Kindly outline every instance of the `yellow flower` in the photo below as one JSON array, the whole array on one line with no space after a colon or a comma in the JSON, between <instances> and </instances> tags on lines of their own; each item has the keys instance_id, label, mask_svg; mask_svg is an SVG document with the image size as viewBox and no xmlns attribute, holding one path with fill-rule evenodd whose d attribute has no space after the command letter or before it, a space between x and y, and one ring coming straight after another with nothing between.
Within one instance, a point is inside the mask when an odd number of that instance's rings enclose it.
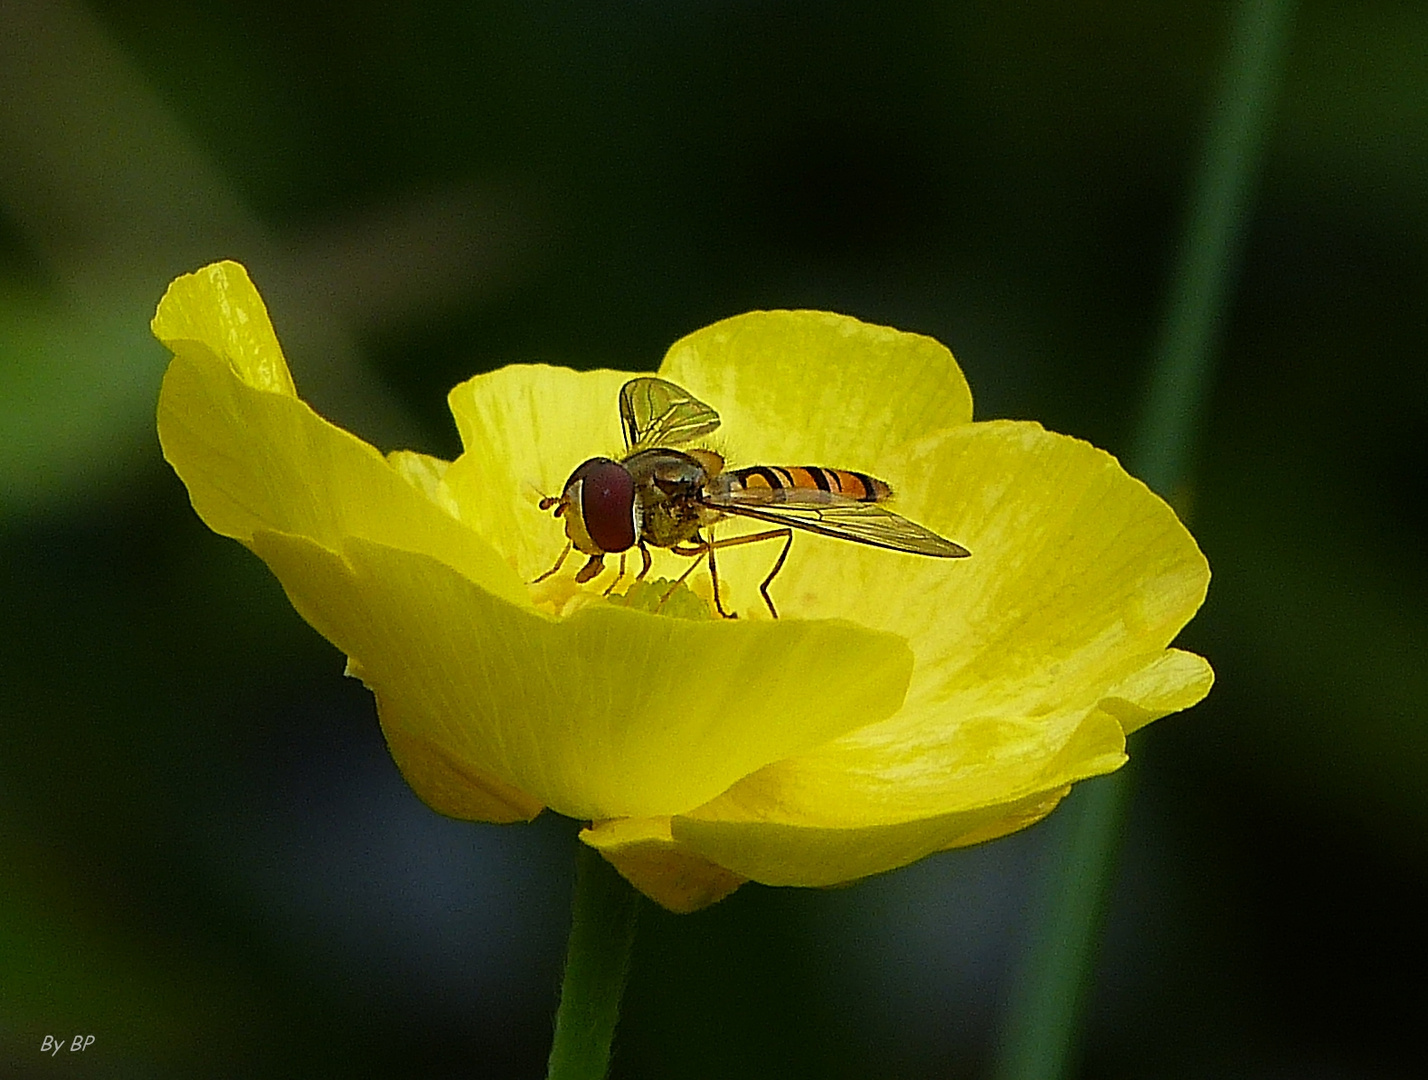
<instances>
[{"instance_id":1,"label":"yellow flower","mask_svg":"<svg viewBox=\"0 0 1428 1080\"><path fill-rule=\"evenodd\" d=\"M162 447L208 526L247 545L273 569L299 613L349 657L348 669L375 692L387 744L410 785L438 812L491 823L531 819L545 807L591 823L581 837L663 906L685 912L714 902L748 879L778 885L828 886L898 867L936 851L1002 836L1044 817L1077 781L1121 766L1127 732L1203 698L1214 676L1203 658L1167 646L1204 600L1208 564L1169 507L1094 446L1020 421L971 422L971 392L950 353L934 340L819 312L752 312L698 331L672 346L659 372L714 406L723 418L717 447L737 464L818 464L864 470L893 484L898 512L970 548L969 560L932 559L801 534L772 589L784 618L771 620L756 591L777 553L761 543L721 552L719 574L736 621L709 619L706 603L640 611L642 590L602 598L615 570L580 587L570 567L535 586L565 544L561 524L537 506L587 457L621 452L616 396L628 373L514 365L460 384L449 396L465 451L451 463L406 451L385 455L316 415L297 395L262 302L241 265L221 262L172 283L152 327L173 354L158 408ZM688 561L658 550L654 575L676 576ZM708 574L690 579L707 601Z\"/></svg>"}]
</instances>

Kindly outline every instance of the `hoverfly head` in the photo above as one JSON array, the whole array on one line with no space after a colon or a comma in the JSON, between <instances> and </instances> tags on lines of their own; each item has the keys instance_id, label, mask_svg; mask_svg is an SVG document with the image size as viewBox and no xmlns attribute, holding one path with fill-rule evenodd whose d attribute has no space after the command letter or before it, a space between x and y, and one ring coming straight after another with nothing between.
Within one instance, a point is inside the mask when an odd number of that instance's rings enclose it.
<instances>
[{"instance_id":1,"label":"hoverfly head","mask_svg":"<svg viewBox=\"0 0 1428 1080\"><path fill-rule=\"evenodd\" d=\"M623 552L633 546L638 539L639 517L633 477L623 465L609 458L595 457L581 464L570 476L559 499L548 499L557 516L565 517L566 533L575 548L589 555ZM550 508L543 499L542 509Z\"/></svg>"}]
</instances>

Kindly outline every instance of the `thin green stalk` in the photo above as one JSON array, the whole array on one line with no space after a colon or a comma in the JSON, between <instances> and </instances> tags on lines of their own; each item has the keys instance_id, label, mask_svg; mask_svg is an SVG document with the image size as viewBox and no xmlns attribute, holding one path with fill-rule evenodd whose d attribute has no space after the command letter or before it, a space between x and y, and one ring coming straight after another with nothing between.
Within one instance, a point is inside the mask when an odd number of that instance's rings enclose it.
<instances>
[{"instance_id":1,"label":"thin green stalk","mask_svg":"<svg viewBox=\"0 0 1428 1080\"><path fill-rule=\"evenodd\" d=\"M1150 384L1128 462L1130 470L1167 498L1177 494L1186 482L1231 291L1239 267L1250 198L1261 160L1295 0L1241 0L1233 14L1224 73L1215 97L1169 289L1164 320L1150 370ZM1060 1080L1074 1070L1079 1030L1130 787L1130 776L1125 772L1080 785L1058 816L1059 843L1048 872L1041 916L1029 948L1027 968L1011 1002L995 1069L996 1080Z\"/></svg>"},{"instance_id":2,"label":"thin green stalk","mask_svg":"<svg viewBox=\"0 0 1428 1080\"><path fill-rule=\"evenodd\" d=\"M1167 306L1151 368L1151 379L1130 457L1131 468L1153 489L1168 497L1185 482L1218 348L1222 339L1228 302L1240 265L1249 206L1264 154L1266 136L1296 0L1241 0L1232 25L1223 81L1216 96L1167 297Z\"/></svg>"},{"instance_id":3,"label":"thin green stalk","mask_svg":"<svg viewBox=\"0 0 1428 1080\"><path fill-rule=\"evenodd\" d=\"M548 1064L548 1080L603 1080L608 1070L612 1042L629 967L640 896L597 852L580 843L578 850L572 924L554 1037Z\"/></svg>"},{"instance_id":4,"label":"thin green stalk","mask_svg":"<svg viewBox=\"0 0 1428 1080\"><path fill-rule=\"evenodd\" d=\"M1090 985L1097 935L1113 867L1118 835L1131 789L1126 769L1118 773L1078 785L1048 825L1054 831L1053 850L1046 870L1044 890L1026 956L1004 1030L995 1072L996 1080L1057 1080L1071 1072L1086 992Z\"/></svg>"}]
</instances>

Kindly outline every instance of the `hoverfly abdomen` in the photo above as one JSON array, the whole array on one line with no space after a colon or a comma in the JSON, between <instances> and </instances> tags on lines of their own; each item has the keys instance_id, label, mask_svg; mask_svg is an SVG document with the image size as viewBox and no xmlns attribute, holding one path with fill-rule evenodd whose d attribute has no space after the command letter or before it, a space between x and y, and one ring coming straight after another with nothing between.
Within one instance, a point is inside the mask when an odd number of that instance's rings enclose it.
<instances>
[{"instance_id":1,"label":"hoverfly abdomen","mask_svg":"<svg viewBox=\"0 0 1428 1080\"><path fill-rule=\"evenodd\" d=\"M750 493L744 498L758 498L769 503L790 502L810 503L839 501L880 502L892 497L892 489L886 482L860 472L815 466L754 466L730 471L726 474L733 490Z\"/></svg>"}]
</instances>

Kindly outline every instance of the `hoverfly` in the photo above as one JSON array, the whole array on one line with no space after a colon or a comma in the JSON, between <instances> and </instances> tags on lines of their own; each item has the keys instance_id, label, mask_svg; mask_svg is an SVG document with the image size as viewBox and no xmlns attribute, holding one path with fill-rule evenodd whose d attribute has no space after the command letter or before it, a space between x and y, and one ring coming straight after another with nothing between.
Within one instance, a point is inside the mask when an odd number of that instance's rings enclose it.
<instances>
[{"instance_id":1,"label":"hoverfly","mask_svg":"<svg viewBox=\"0 0 1428 1080\"><path fill-rule=\"evenodd\" d=\"M687 447L690 442L715 430L721 422L716 411L676 384L651 376L627 381L618 398L626 452L620 460L596 456L576 467L558 497L543 497L539 507L564 518L567 543L553 567L534 581L541 581L558 572L573 547L589 557L574 579L581 584L603 572L605 555L621 554L619 572L607 595L624 576L626 552L638 547L643 565L635 580L642 580L651 568L650 544L690 558L707 557L716 608L726 619L734 617L721 606L715 551L725 548L779 538L785 544L759 590L773 618L779 617L768 590L789 554L795 529L897 551L947 558L968 557L969 550L879 505L894 494L887 483L860 472L815 466L754 466L725 471L723 457L708 449ZM732 515L778 526L772 529L714 540L701 531ZM662 597L661 604L698 564L695 560Z\"/></svg>"}]
</instances>

